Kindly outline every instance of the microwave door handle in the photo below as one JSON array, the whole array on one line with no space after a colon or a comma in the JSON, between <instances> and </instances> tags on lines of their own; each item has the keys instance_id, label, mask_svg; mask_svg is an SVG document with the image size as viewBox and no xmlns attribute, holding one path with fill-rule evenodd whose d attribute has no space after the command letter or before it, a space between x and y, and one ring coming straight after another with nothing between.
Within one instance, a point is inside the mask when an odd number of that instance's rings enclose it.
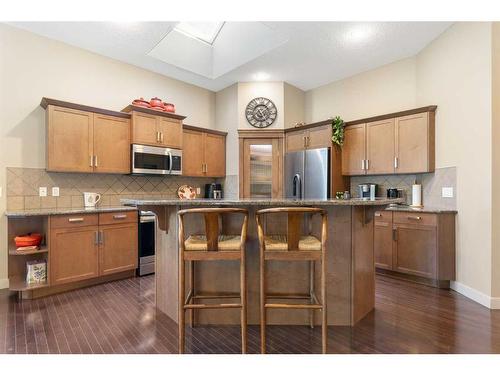
<instances>
[{"instance_id":1,"label":"microwave door handle","mask_svg":"<svg viewBox=\"0 0 500 375\"><path fill-rule=\"evenodd\" d=\"M168 154L169 158L169 162L170 166L169 173L170 174L172 173L173 165L173 159L172 154L169 150Z\"/></svg>"}]
</instances>

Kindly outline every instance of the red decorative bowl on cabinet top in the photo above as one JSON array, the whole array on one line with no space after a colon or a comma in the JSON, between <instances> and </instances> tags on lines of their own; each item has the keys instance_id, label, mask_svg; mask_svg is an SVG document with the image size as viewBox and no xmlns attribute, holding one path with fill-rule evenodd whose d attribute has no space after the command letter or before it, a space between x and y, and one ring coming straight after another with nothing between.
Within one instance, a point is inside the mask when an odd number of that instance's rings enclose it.
<instances>
[{"instance_id":1,"label":"red decorative bowl on cabinet top","mask_svg":"<svg viewBox=\"0 0 500 375\"><path fill-rule=\"evenodd\" d=\"M175 113L175 108L174 104L170 103L163 103L164 111L166 112Z\"/></svg>"},{"instance_id":2,"label":"red decorative bowl on cabinet top","mask_svg":"<svg viewBox=\"0 0 500 375\"><path fill-rule=\"evenodd\" d=\"M141 98L133 100L132 103L132 105L148 108L151 106L149 102L145 100L141 96Z\"/></svg>"},{"instance_id":3,"label":"red decorative bowl on cabinet top","mask_svg":"<svg viewBox=\"0 0 500 375\"><path fill-rule=\"evenodd\" d=\"M163 103L162 100L156 97L155 98L151 98L150 102L151 107L163 107Z\"/></svg>"}]
</instances>

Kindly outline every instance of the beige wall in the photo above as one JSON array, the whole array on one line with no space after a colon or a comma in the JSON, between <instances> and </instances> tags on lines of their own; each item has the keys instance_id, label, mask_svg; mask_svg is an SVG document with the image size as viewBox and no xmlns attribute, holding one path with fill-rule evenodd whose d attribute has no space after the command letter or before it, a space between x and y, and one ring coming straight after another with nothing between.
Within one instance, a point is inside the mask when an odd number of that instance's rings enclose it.
<instances>
[{"instance_id":1,"label":"beige wall","mask_svg":"<svg viewBox=\"0 0 500 375\"><path fill-rule=\"evenodd\" d=\"M216 93L216 127L217 129L228 133L226 140L226 175L238 175L239 160L238 147L238 84L234 84Z\"/></svg>"},{"instance_id":2,"label":"beige wall","mask_svg":"<svg viewBox=\"0 0 500 375\"><path fill-rule=\"evenodd\" d=\"M147 98L158 96L175 104L178 113L188 116L186 122L206 127L215 127L215 93L126 64L4 25L0 25L0 100L2 107L0 114L0 182L3 192L0 202L0 288L7 286L6 220L3 214L6 207L6 167L45 167L45 144L44 111L39 106L40 100L44 96L110 109L120 110L136 97L141 96Z\"/></svg>"},{"instance_id":3,"label":"beige wall","mask_svg":"<svg viewBox=\"0 0 500 375\"><path fill-rule=\"evenodd\" d=\"M417 56L417 105L436 104L438 108L436 115L436 167L457 166L457 208L459 212L457 220L457 282L491 297L491 250L492 230L491 221L492 207L491 194L492 190L491 181L491 55L491 23L456 23Z\"/></svg>"},{"instance_id":4,"label":"beige wall","mask_svg":"<svg viewBox=\"0 0 500 375\"><path fill-rule=\"evenodd\" d=\"M332 116L339 115L347 121L385 113L434 104L438 105L436 125L436 168L457 166L457 206L459 213L457 217L457 287L464 289L471 288L479 293L479 299L490 296L500 296L500 239L493 237L496 252L492 254L492 228L497 228L496 222L500 222L500 217L495 217L492 225L492 193L500 188L500 178L493 173L493 192L492 187L492 170L500 169L500 155L494 156L492 165L492 142L500 141L500 130L494 128L492 137L491 57L491 23L456 23L414 57L400 61L306 92L306 122L321 121ZM500 209L500 197L497 203Z\"/></svg>"},{"instance_id":5,"label":"beige wall","mask_svg":"<svg viewBox=\"0 0 500 375\"><path fill-rule=\"evenodd\" d=\"M415 107L415 99L416 73L415 58L408 58L376 69L311 90L307 91L305 97L305 118L308 123L315 122L339 115L346 121L413 108Z\"/></svg>"},{"instance_id":6,"label":"beige wall","mask_svg":"<svg viewBox=\"0 0 500 375\"><path fill-rule=\"evenodd\" d=\"M289 128L294 127L296 123L301 123L305 121L305 92L298 88L287 83L284 83L284 127Z\"/></svg>"}]
</instances>

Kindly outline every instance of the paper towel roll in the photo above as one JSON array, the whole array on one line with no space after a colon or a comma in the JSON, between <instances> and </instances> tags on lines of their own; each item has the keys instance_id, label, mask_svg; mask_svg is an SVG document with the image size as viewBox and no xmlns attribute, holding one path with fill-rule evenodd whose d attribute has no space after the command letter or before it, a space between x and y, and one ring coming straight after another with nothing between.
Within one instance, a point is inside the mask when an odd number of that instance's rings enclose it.
<instances>
[{"instance_id":1,"label":"paper towel roll","mask_svg":"<svg viewBox=\"0 0 500 375\"><path fill-rule=\"evenodd\" d=\"M421 197L422 189L422 185L418 184L413 184L412 187L412 206L422 206L422 195Z\"/></svg>"}]
</instances>

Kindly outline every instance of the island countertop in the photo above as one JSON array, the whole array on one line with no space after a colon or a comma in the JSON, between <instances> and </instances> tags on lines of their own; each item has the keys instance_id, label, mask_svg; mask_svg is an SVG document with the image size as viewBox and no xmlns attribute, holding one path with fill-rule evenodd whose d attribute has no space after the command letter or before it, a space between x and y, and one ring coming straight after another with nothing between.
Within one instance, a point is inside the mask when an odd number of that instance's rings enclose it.
<instances>
[{"instance_id":1,"label":"island countertop","mask_svg":"<svg viewBox=\"0 0 500 375\"><path fill-rule=\"evenodd\" d=\"M236 199L194 199L190 200L146 198L144 199L121 199L121 203L128 206L176 206L180 205L185 206L206 206L210 205L217 206L313 206L379 206L403 202L403 198L377 198L374 200L355 198L347 200L341 199L329 199L325 200L313 199L301 199L303 200L280 198L282 199L258 199L254 198Z\"/></svg>"}]
</instances>

